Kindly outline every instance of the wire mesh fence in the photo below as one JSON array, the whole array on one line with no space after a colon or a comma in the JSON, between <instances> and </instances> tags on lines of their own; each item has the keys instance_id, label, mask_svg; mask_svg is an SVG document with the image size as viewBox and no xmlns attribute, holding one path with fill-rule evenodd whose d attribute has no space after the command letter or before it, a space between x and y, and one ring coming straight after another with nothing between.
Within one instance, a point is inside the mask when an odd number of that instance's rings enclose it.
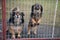
<instances>
[{"instance_id":1,"label":"wire mesh fence","mask_svg":"<svg viewBox=\"0 0 60 40\"><path fill-rule=\"evenodd\" d=\"M38 28L37 35L31 34L29 37L30 38L52 38L53 34L52 36L53 32L52 34L53 30L53 24L54 26L53 22L54 23L55 9L57 4L56 5L56 0L55 1L53 0L44 0L46 1L42 0L32 0L34 1L30 0L6 0L6 4L7 14L7 20L9 20L11 9L15 7L19 7L20 11L19 9L20 12L24 12L25 16L24 17L25 22L24 27L25 27L26 27L26 28L25 28L24 28L23 33L24 34L20 34L23 35L20 37L24 38L28 38L28 36L26 33L27 29L26 31L27 28L27 26L25 25L29 25L28 24L30 18L31 10L32 5L38 3L42 5L43 7L43 14L42 21L39 26ZM11 35L6 35L9 36ZM7 27L8 27L8 26L7 25Z\"/></svg>"},{"instance_id":2,"label":"wire mesh fence","mask_svg":"<svg viewBox=\"0 0 60 40\"><path fill-rule=\"evenodd\" d=\"M12 38L12 34L10 33L9 28L11 31L12 29L10 29L12 27L12 28L17 29L18 26L16 25L17 23L16 24L14 23L14 25L13 24L9 24L8 20L9 21L10 18L11 16L13 18L11 13L12 13L12 9L14 9L16 7L18 8L19 13L22 13L23 12L24 13L24 25L22 25L23 27L22 27L23 28L21 34L19 35L21 38L55 38L55 37L60 37L60 35L59 34L60 32L58 30L60 30L60 27L59 26L57 27L57 23L59 25L60 24L59 20L56 20L59 19L58 14L59 14L59 8L58 8L59 4L58 3L60 3L58 2L59 0L6 0L6 13L7 15L6 15L6 23L7 23L7 27L6 30L8 31L6 32L6 38L10 39L9 38ZM30 35L27 34L28 33L28 24L29 24L29 20L30 20L31 9L32 5L34 5L34 4L38 3L38 4L41 4L43 8L43 14L42 14L41 22L40 22L40 25L38 26L38 28L37 28L37 34L36 35L32 31ZM15 37L17 38L17 36L18 34L13 33L15 34ZM22 26L19 24L19 26ZM14 30L14 31L17 31L17 30ZM20 31L18 31L19 33ZM56 33L55 31L57 31ZM21 27L18 27L21 28ZM13 25L11 26L11 25ZM18 13L17 13L18 14ZM20 15L20 14L19 14ZM15 19L14 20L15 20ZM59 23L58 22L59 22ZM14 26L14 27L13 26ZM32 28L33 29L33 28ZM12 32L13 32L13 31Z\"/></svg>"}]
</instances>

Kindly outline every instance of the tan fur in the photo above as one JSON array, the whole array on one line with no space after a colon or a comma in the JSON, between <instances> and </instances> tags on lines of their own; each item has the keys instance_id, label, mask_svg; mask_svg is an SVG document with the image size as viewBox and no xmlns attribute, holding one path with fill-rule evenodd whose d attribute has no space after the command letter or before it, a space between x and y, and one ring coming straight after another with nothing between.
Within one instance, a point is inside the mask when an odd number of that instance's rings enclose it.
<instances>
[{"instance_id":1,"label":"tan fur","mask_svg":"<svg viewBox=\"0 0 60 40\"><path fill-rule=\"evenodd\" d=\"M32 28L29 24L28 27L28 34L30 34L31 28L34 33L35 35L38 27L37 26L33 27ZM36 22L33 18L32 21L33 25L35 23L40 23L41 22L41 18Z\"/></svg>"},{"instance_id":2,"label":"tan fur","mask_svg":"<svg viewBox=\"0 0 60 40\"><path fill-rule=\"evenodd\" d=\"M28 34L30 34L31 28L31 26L28 26Z\"/></svg>"},{"instance_id":3,"label":"tan fur","mask_svg":"<svg viewBox=\"0 0 60 40\"><path fill-rule=\"evenodd\" d=\"M22 31L22 27L20 26L18 27L10 26L10 30L9 28L10 33L12 33L12 38L15 38L15 33L18 33L18 36L19 38Z\"/></svg>"}]
</instances>

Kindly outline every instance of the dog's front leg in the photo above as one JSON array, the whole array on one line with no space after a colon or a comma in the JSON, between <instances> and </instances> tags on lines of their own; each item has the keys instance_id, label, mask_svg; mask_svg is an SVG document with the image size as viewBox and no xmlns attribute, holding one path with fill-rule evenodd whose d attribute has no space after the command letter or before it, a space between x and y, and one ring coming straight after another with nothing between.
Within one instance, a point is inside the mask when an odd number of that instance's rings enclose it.
<instances>
[{"instance_id":1,"label":"dog's front leg","mask_svg":"<svg viewBox=\"0 0 60 40\"><path fill-rule=\"evenodd\" d=\"M32 23L35 24L36 22L32 17Z\"/></svg>"},{"instance_id":2,"label":"dog's front leg","mask_svg":"<svg viewBox=\"0 0 60 40\"><path fill-rule=\"evenodd\" d=\"M31 28L32 27L28 26L28 36L30 34Z\"/></svg>"},{"instance_id":3,"label":"dog's front leg","mask_svg":"<svg viewBox=\"0 0 60 40\"><path fill-rule=\"evenodd\" d=\"M15 32L13 27L9 27L11 28L9 30L12 35L12 38L16 39L15 38Z\"/></svg>"},{"instance_id":4,"label":"dog's front leg","mask_svg":"<svg viewBox=\"0 0 60 40\"><path fill-rule=\"evenodd\" d=\"M39 24L41 22L41 18L40 18L37 23Z\"/></svg>"},{"instance_id":5,"label":"dog's front leg","mask_svg":"<svg viewBox=\"0 0 60 40\"><path fill-rule=\"evenodd\" d=\"M22 31L22 27L18 27L17 29L18 37L20 38L22 36L20 35Z\"/></svg>"},{"instance_id":6,"label":"dog's front leg","mask_svg":"<svg viewBox=\"0 0 60 40\"><path fill-rule=\"evenodd\" d=\"M37 34L37 26L33 27L32 26L32 31L35 33L33 34Z\"/></svg>"}]
</instances>

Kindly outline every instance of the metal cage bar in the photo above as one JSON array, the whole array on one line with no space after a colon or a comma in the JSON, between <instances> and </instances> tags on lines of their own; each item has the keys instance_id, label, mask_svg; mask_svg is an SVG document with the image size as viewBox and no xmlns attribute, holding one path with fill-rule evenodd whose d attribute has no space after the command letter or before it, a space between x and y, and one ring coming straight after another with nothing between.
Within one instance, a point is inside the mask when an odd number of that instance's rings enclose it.
<instances>
[{"instance_id":1,"label":"metal cage bar","mask_svg":"<svg viewBox=\"0 0 60 40\"><path fill-rule=\"evenodd\" d=\"M3 34L3 40L6 40L6 0L2 0L2 22Z\"/></svg>"},{"instance_id":2,"label":"metal cage bar","mask_svg":"<svg viewBox=\"0 0 60 40\"><path fill-rule=\"evenodd\" d=\"M55 13L54 16L53 26L52 37L53 39L54 37L54 33L55 27L56 15L58 4L58 0L56 0L55 12L53 13Z\"/></svg>"}]
</instances>

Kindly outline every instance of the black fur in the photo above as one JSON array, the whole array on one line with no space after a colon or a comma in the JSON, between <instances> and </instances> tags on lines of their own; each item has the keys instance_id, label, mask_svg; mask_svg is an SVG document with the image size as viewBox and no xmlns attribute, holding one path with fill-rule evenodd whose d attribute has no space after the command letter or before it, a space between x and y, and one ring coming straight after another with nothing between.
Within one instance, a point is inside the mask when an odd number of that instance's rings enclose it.
<instances>
[{"instance_id":1,"label":"black fur","mask_svg":"<svg viewBox=\"0 0 60 40\"><path fill-rule=\"evenodd\" d=\"M25 16L23 12L22 11L20 15L22 16L22 20L21 18L22 22L20 23L24 23L24 16Z\"/></svg>"},{"instance_id":2,"label":"black fur","mask_svg":"<svg viewBox=\"0 0 60 40\"><path fill-rule=\"evenodd\" d=\"M9 23L13 23L14 25L14 20L15 12L12 12L12 14L9 19ZM24 13L22 11L20 14L22 18L21 19L21 24L25 23L24 22Z\"/></svg>"}]
</instances>

